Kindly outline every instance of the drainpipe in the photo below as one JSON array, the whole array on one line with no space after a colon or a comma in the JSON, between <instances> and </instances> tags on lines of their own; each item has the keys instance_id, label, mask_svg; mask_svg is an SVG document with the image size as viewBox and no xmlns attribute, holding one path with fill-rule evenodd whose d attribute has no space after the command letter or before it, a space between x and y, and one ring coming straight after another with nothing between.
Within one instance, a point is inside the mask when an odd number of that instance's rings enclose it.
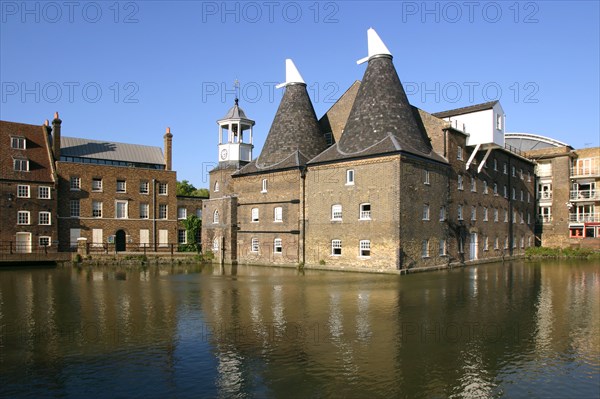
<instances>
[{"instance_id":1,"label":"drainpipe","mask_svg":"<svg viewBox=\"0 0 600 399\"><path fill-rule=\"evenodd\" d=\"M305 266L306 244L306 190L305 192L306 184L306 174L307 172L306 167L303 167L301 171L302 187L302 234L301 238L302 242L302 251L301 264Z\"/></svg>"},{"instance_id":2,"label":"drainpipe","mask_svg":"<svg viewBox=\"0 0 600 399\"><path fill-rule=\"evenodd\" d=\"M157 245L156 228L156 179L152 179L152 212L153 232L154 250L156 253L157 249Z\"/></svg>"}]
</instances>

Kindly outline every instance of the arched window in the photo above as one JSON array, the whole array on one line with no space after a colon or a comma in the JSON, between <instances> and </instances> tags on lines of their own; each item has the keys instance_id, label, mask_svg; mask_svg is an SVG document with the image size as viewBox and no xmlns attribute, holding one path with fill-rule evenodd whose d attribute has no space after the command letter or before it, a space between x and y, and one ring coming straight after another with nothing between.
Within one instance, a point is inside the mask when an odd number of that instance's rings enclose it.
<instances>
[{"instance_id":1,"label":"arched window","mask_svg":"<svg viewBox=\"0 0 600 399\"><path fill-rule=\"evenodd\" d=\"M219 214L218 210L215 210L213 214L213 224L215 224L219 223Z\"/></svg>"},{"instance_id":2,"label":"arched window","mask_svg":"<svg viewBox=\"0 0 600 399\"><path fill-rule=\"evenodd\" d=\"M217 236L213 241L213 247L212 245L213 252L217 252L219 249L219 239Z\"/></svg>"},{"instance_id":3,"label":"arched window","mask_svg":"<svg viewBox=\"0 0 600 399\"><path fill-rule=\"evenodd\" d=\"M277 254L281 254L282 252L282 241L280 238L276 238L275 240L274 238L274 253Z\"/></svg>"},{"instance_id":4,"label":"arched window","mask_svg":"<svg viewBox=\"0 0 600 399\"><path fill-rule=\"evenodd\" d=\"M217 180L214 185L214 192L219 192L219 183Z\"/></svg>"}]
</instances>

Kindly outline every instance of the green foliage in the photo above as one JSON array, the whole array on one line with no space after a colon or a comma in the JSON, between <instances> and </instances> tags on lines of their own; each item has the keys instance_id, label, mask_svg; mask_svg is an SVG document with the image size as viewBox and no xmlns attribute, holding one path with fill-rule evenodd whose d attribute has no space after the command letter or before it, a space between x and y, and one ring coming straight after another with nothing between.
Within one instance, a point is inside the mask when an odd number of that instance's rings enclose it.
<instances>
[{"instance_id":1,"label":"green foliage","mask_svg":"<svg viewBox=\"0 0 600 399\"><path fill-rule=\"evenodd\" d=\"M323 259L322 258L319 262L320 265L326 265L326 261Z\"/></svg>"},{"instance_id":2,"label":"green foliage","mask_svg":"<svg viewBox=\"0 0 600 399\"><path fill-rule=\"evenodd\" d=\"M525 253L528 258L600 258L600 253L594 251L590 249L582 248L568 248L538 247L530 247L526 249Z\"/></svg>"},{"instance_id":3,"label":"green foliage","mask_svg":"<svg viewBox=\"0 0 600 399\"><path fill-rule=\"evenodd\" d=\"M181 181L177 181L176 186L176 194L182 196L206 197L207 199L209 196L209 190L205 188L196 189L194 185L185 180Z\"/></svg>"},{"instance_id":4,"label":"green foliage","mask_svg":"<svg viewBox=\"0 0 600 399\"><path fill-rule=\"evenodd\" d=\"M199 251L199 245L197 242L197 237L202 225L202 220L195 215L191 215L181 222L186 229L187 233L188 244L182 245L179 246L179 251L188 252Z\"/></svg>"}]
</instances>

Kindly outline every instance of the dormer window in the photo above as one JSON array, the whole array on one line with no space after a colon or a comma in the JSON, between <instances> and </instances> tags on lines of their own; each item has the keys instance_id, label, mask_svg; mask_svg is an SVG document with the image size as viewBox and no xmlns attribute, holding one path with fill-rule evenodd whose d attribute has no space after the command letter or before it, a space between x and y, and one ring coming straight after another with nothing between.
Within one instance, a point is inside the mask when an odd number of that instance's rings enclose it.
<instances>
[{"instance_id":1,"label":"dormer window","mask_svg":"<svg viewBox=\"0 0 600 399\"><path fill-rule=\"evenodd\" d=\"M26 148L26 140L24 137L16 136L12 136L11 139L11 148L16 149L25 150Z\"/></svg>"}]
</instances>

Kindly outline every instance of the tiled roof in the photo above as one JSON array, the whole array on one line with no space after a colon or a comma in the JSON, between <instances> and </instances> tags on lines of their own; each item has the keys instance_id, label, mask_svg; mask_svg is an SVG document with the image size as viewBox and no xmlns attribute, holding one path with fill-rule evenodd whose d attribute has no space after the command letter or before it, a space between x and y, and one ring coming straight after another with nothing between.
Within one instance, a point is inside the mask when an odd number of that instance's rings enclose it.
<instances>
[{"instance_id":1,"label":"tiled roof","mask_svg":"<svg viewBox=\"0 0 600 399\"><path fill-rule=\"evenodd\" d=\"M242 108L240 108L238 104L238 100L236 98L235 103L235 105L228 110L227 114L220 120L235 119L249 119L246 115Z\"/></svg>"},{"instance_id":2,"label":"tiled roof","mask_svg":"<svg viewBox=\"0 0 600 399\"><path fill-rule=\"evenodd\" d=\"M154 164L165 165L164 156L160 147L104 141L100 141L82 138L67 137L61 136L61 157L66 156L88 158L139 163Z\"/></svg>"},{"instance_id":3,"label":"tiled roof","mask_svg":"<svg viewBox=\"0 0 600 399\"><path fill-rule=\"evenodd\" d=\"M484 103L445 111L434 113L432 115L442 119L447 117L461 115L474 112L490 109L499 101L497 100Z\"/></svg>"}]
</instances>

